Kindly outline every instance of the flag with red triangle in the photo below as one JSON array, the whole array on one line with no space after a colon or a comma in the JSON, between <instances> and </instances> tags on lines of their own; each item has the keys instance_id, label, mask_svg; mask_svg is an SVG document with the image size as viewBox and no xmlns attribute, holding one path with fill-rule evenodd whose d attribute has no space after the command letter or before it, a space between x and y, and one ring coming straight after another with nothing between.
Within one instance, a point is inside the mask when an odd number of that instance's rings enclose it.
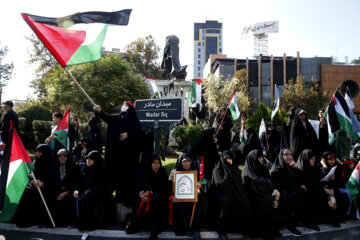
<instances>
[{"instance_id":1,"label":"flag with red triangle","mask_svg":"<svg viewBox=\"0 0 360 240\"><path fill-rule=\"evenodd\" d=\"M54 135L56 140L66 149L69 151L70 151L70 144L69 133L70 115L70 108L68 108L64 114L53 134ZM55 141L50 141L53 142Z\"/></svg>"},{"instance_id":2,"label":"flag with red triangle","mask_svg":"<svg viewBox=\"0 0 360 240\"><path fill-rule=\"evenodd\" d=\"M1 165L0 188L0 222L9 222L13 217L15 213L23 193L29 181L28 175L33 169L33 165L31 160L14 126L12 124L10 131L8 144L6 146L5 151L5 155Z\"/></svg>"},{"instance_id":3,"label":"flag with red triangle","mask_svg":"<svg viewBox=\"0 0 360 240\"><path fill-rule=\"evenodd\" d=\"M67 66L71 65L100 60L102 53L102 48L108 26L103 24L122 25L128 25L131 9L127 9L122 11L110 12L82 12L59 18L53 18L45 17L24 13L21 14L25 21L63 68ZM81 29L76 29L71 26L82 23ZM97 29L92 27L95 25L99 25ZM93 25L90 27L85 25L89 24Z\"/></svg>"}]
</instances>

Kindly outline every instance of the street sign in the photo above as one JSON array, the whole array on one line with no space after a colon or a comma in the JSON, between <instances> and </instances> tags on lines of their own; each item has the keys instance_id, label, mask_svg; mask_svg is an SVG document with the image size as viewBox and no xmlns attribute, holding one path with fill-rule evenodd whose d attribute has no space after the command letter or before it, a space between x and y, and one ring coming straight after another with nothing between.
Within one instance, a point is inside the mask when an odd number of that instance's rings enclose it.
<instances>
[{"instance_id":1,"label":"street sign","mask_svg":"<svg viewBox=\"0 0 360 240\"><path fill-rule=\"evenodd\" d=\"M183 116L183 102L182 98L167 98L163 99L151 99L139 100L135 101L135 105L137 112L138 118L140 122L152 122L156 121L164 122L177 121L182 120Z\"/></svg>"}]
</instances>

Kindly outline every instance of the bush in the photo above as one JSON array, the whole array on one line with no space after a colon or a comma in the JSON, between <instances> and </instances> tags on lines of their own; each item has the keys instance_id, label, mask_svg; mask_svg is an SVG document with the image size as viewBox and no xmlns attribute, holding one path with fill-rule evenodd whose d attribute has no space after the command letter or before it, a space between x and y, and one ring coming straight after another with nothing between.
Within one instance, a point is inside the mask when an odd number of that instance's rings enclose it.
<instances>
[{"instance_id":1,"label":"bush","mask_svg":"<svg viewBox=\"0 0 360 240\"><path fill-rule=\"evenodd\" d=\"M187 151L188 141L190 142L191 147L193 147L195 143L198 139L203 131L203 128L201 124L195 125L189 124L185 126L180 125L175 127L173 133L172 133L178 145L178 150L183 151Z\"/></svg>"},{"instance_id":2,"label":"bush","mask_svg":"<svg viewBox=\"0 0 360 240\"><path fill-rule=\"evenodd\" d=\"M39 120L35 120L32 122L33 128L34 136L36 144L38 145L45 142L45 140L51 133L51 128L52 122L50 121Z\"/></svg>"},{"instance_id":3,"label":"bush","mask_svg":"<svg viewBox=\"0 0 360 240\"><path fill-rule=\"evenodd\" d=\"M36 142L34 134L33 125L33 121L36 120L47 120L47 121L52 119L52 112L40 104L38 103L33 103L35 104L28 105L26 106L18 112L19 120L24 118L26 120L20 120L25 122L23 123L19 123L20 135L23 142L23 143L27 149L33 149L36 147L35 144Z\"/></svg>"}]
</instances>

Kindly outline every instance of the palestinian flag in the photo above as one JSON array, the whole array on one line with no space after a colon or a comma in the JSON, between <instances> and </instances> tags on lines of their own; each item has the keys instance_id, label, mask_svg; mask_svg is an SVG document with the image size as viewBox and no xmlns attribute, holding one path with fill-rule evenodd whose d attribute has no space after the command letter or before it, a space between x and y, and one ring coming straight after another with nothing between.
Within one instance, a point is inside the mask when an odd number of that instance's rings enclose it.
<instances>
[{"instance_id":1,"label":"palestinian flag","mask_svg":"<svg viewBox=\"0 0 360 240\"><path fill-rule=\"evenodd\" d=\"M241 115L242 119L241 117L241 123L240 138L240 143L242 143L246 144L247 142L247 137L245 127L245 120L244 113L242 113Z\"/></svg>"},{"instance_id":2,"label":"palestinian flag","mask_svg":"<svg viewBox=\"0 0 360 240\"><path fill-rule=\"evenodd\" d=\"M348 105L351 118L353 127L353 131L357 133L359 136L360 132L360 124L356 117L355 116L352 110L355 107L351 97L350 98L350 93L348 88L346 88L345 98L347 105Z\"/></svg>"},{"instance_id":3,"label":"palestinian flag","mask_svg":"<svg viewBox=\"0 0 360 240\"><path fill-rule=\"evenodd\" d=\"M262 135L262 134L266 132L266 125L263 117L260 125L259 130L258 136L260 140Z\"/></svg>"},{"instance_id":4,"label":"palestinian flag","mask_svg":"<svg viewBox=\"0 0 360 240\"><path fill-rule=\"evenodd\" d=\"M236 90L234 90L230 100L229 103L229 108L231 112L232 117L235 121L236 120L239 118L240 114L240 110L238 108L236 94Z\"/></svg>"},{"instance_id":5,"label":"palestinian flag","mask_svg":"<svg viewBox=\"0 0 360 240\"><path fill-rule=\"evenodd\" d=\"M349 180L346 184L346 188L350 194L352 199L357 207L359 208L360 206L357 206L358 202L359 193L360 183L360 173L359 166L360 162L359 162L356 167L353 171L351 176Z\"/></svg>"},{"instance_id":6,"label":"palestinian flag","mask_svg":"<svg viewBox=\"0 0 360 240\"><path fill-rule=\"evenodd\" d=\"M29 181L28 175L33 169L33 165L31 160L14 126L12 126L10 131L8 144L6 146L4 159L2 161L2 166L0 180L0 222L9 222L14 215L23 193Z\"/></svg>"},{"instance_id":7,"label":"palestinian flag","mask_svg":"<svg viewBox=\"0 0 360 240\"><path fill-rule=\"evenodd\" d=\"M153 96L156 94L154 93L158 93L159 98L162 98L162 95L160 90L157 84L155 79L147 78L145 78L145 80L149 86L150 91Z\"/></svg>"},{"instance_id":8,"label":"palestinian flag","mask_svg":"<svg viewBox=\"0 0 360 240\"><path fill-rule=\"evenodd\" d=\"M271 115L271 121L272 121L278 110L280 105L280 99L278 89L276 83L275 86L275 95L274 108ZM259 136L260 138L260 135Z\"/></svg>"},{"instance_id":9,"label":"palestinian flag","mask_svg":"<svg viewBox=\"0 0 360 240\"><path fill-rule=\"evenodd\" d=\"M80 142L81 138L81 133L82 133L79 122L77 117L75 118L76 124L76 132L77 142Z\"/></svg>"},{"instance_id":10,"label":"palestinian flag","mask_svg":"<svg viewBox=\"0 0 360 240\"><path fill-rule=\"evenodd\" d=\"M202 82L204 82L200 79L193 79L192 82L192 88L191 92L189 92L188 102L188 106L191 107L196 107L197 104L201 104L202 88Z\"/></svg>"},{"instance_id":11,"label":"palestinian flag","mask_svg":"<svg viewBox=\"0 0 360 240\"><path fill-rule=\"evenodd\" d=\"M101 57L101 52L107 29L107 25L102 24L127 25L130 17L131 9L115 12L83 12L59 18L52 18L37 16L25 13L20 14L26 22L64 69L66 66L99 60ZM97 29L92 28L91 31L69 29L67 28L80 23L86 24L91 23L100 23L103 25Z\"/></svg>"},{"instance_id":12,"label":"palestinian flag","mask_svg":"<svg viewBox=\"0 0 360 240\"><path fill-rule=\"evenodd\" d=\"M68 134L69 133L70 115L70 108L68 108L64 114L63 117L57 126L53 134L54 134L55 138L63 147L69 151L70 151L70 142Z\"/></svg>"},{"instance_id":13,"label":"palestinian flag","mask_svg":"<svg viewBox=\"0 0 360 240\"><path fill-rule=\"evenodd\" d=\"M359 137L355 131L354 133L351 117L350 111L348 107L347 103L343 96L336 90L326 110L324 115L327 120L328 128L329 142L331 145L334 141L334 134L341 129L351 136L353 140L357 140Z\"/></svg>"}]
</instances>

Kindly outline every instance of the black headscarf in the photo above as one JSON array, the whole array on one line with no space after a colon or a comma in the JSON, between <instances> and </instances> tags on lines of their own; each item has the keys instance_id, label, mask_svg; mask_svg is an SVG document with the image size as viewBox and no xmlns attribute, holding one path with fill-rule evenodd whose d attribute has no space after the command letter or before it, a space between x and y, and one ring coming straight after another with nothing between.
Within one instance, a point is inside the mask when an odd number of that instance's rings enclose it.
<instances>
[{"instance_id":1,"label":"black headscarf","mask_svg":"<svg viewBox=\"0 0 360 240\"><path fill-rule=\"evenodd\" d=\"M242 179L244 180L245 177L255 180L265 179L269 179L270 178L270 174L267 168L263 165L261 165L258 159L261 157L264 157L262 152L258 150L252 150L248 155L245 161L245 164L242 173ZM265 163L265 158L264 161Z\"/></svg>"},{"instance_id":2,"label":"black headscarf","mask_svg":"<svg viewBox=\"0 0 360 240\"><path fill-rule=\"evenodd\" d=\"M176 169L176 171L183 171L182 165L182 161L185 159L187 159L191 161L191 166L190 170L197 170L195 163L190 157L191 156L187 153L185 153L179 156L177 161L176 164L175 164L173 169Z\"/></svg>"},{"instance_id":3,"label":"black headscarf","mask_svg":"<svg viewBox=\"0 0 360 240\"><path fill-rule=\"evenodd\" d=\"M107 178L104 165L102 160L101 155L97 150L93 150L85 157L94 161L94 164L91 166L86 166L84 170L83 184L82 185L83 191L88 190L86 189L96 188L98 189L103 187L107 182Z\"/></svg>"},{"instance_id":4,"label":"black headscarf","mask_svg":"<svg viewBox=\"0 0 360 240\"><path fill-rule=\"evenodd\" d=\"M290 134L290 149L292 149L294 156L295 161L296 161L301 152L306 149L310 149L316 152L318 146L318 142L316 134L314 130L307 117L307 115L303 121L299 116L299 113L304 110L300 108L296 109L294 118ZM306 129L304 126L304 121L306 124Z\"/></svg>"},{"instance_id":5,"label":"black headscarf","mask_svg":"<svg viewBox=\"0 0 360 240\"><path fill-rule=\"evenodd\" d=\"M166 171L164 167L162 166L160 157L157 155L153 155L153 157L148 159L148 161L145 166L135 187L135 190L137 194L141 191L151 191L153 192L153 196L158 195L162 195L160 196L165 197L169 194L168 183L168 176ZM159 160L160 162L160 166L159 171L155 173L152 168L152 164L155 160Z\"/></svg>"},{"instance_id":6,"label":"black headscarf","mask_svg":"<svg viewBox=\"0 0 360 240\"><path fill-rule=\"evenodd\" d=\"M291 150L286 148L284 148L280 150L280 151L270 171L270 174L277 184L281 190L290 190L295 191L300 189L300 186L303 180L303 176L301 172L298 168L295 168L288 166L284 159L285 152Z\"/></svg>"},{"instance_id":7,"label":"black headscarf","mask_svg":"<svg viewBox=\"0 0 360 240\"><path fill-rule=\"evenodd\" d=\"M254 128L250 127L249 126L246 130L247 138L247 145L251 146L251 150L257 149L259 150L261 149L260 144L260 142L259 137Z\"/></svg>"},{"instance_id":8,"label":"black headscarf","mask_svg":"<svg viewBox=\"0 0 360 240\"><path fill-rule=\"evenodd\" d=\"M232 205L234 208L234 212L237 216L236 218L241 222L238 224L242 224L245 230L250 218L248 197L242 182L241 173L237 166L234 164L229 164L225 159L229 157L233 159L232 153L227 150L223 152L219 162L217 164L213 171L212 184L218 194L223 194L229 197L233 203Z\"/></svg>"},{"instance_id":9,"label":"black headscarf","mask_svg":"<svg viewBox=\"0 0 360 240\"><path fill-rule=\"evenodd\" d=\"M53 173L55 165L55 161L52 157L52 151L48 144L39 144L35 151L39 151L43 154L39 157L41 158L35 157L34 166L34 173L36 178L41 181L46 183L50 180L51 176Z\"/></svg>"},{"instance_id":10,"label":"black headscarf","mask_svg":"<svg viewBox=\"0 0 360 240\"><path fill-rule=\"evenodd\" d=\"M321 179L321 172L319 167L316 161L314 166L311 166L309 160L313 157L315 157L315 153L311 150L309 149L305 149L300 155L296 164L299 170L300 169L304 174L304 178L309 184L317 182L318 183Z\"/></svg>"}]
</instances>

